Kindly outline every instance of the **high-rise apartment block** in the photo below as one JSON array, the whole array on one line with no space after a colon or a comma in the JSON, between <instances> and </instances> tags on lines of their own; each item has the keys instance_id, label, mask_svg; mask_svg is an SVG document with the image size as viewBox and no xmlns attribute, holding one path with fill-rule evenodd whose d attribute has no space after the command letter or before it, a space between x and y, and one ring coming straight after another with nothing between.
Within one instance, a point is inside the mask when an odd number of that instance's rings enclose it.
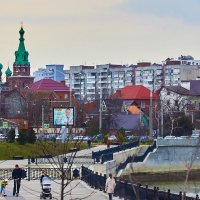
<instances>
[{"instance_id":1,"label":"high-rise apartment block","mask_svg":"<svg viewBox=\"0 0 200 200\"><path fill-rule=\"evenodd\" d=\"M163 76L163 69L161 64L152 64L148 62L144 62L142 63L138 63L136 67L135 68L134 75L135 85L142 85L150 89L156 90L159 89L162 84Z\"/></svg>"},{"instance_id":2,"label":"high-rise apartment block","mask_svg":"<svg viewBox=\"0 0 200 200\"><path fill-rule=\"evenodd\" d=\"M183 82L191 80L198 80L200 77L200 60L196 60L191 56L181 56L177 59L167 59L160 64L152 64L149 62L142 62L135 65L125 66L127 65L101 64L103 65L89 66L84 65L74 66L70 66L69 70L64 70L64 65L46 65L46 69L42 68L35 72L34 73L35 78L34 81L37 81L46 78L54 79L56 81L64 81L65 79L65 83L74 93L76 98L80 100L87 101L93 100L99 98L100 94L102 94L102 98L108 97L119 89L120 89L128 85L142 85L148 88L153 90L157 90L164 86L175 86L179 85Z\"/></svg>"},{"instance_id":3,"label":"high-rise apartment block","mask_svg":"<svg viewBox=\"0 0 200 200\"><path fill-rule=\"evenodd\" d=\"M169 59L169 58L164 61L163 64L163 85L166 86L176 86L181 85L181 81L182 82L190 80L195 80L199 79L200 75L200 60L193 60L195 59L191 56L182 56L177 59L179 60Z\"/></svg>"},{"instance_id":4,"label":"high-rise apartment block","mask_svg":"<svg viewBox=\"0 0 200 200\"><path fill-rule=\"evenodd\" d=\"M152 64L148 62L146 62L138 63L133 73L135 86L136 85L142 85L150 89L156 90L160 89L161 86L176 86L181 85L182 82L190 80L198 80L200 76L200 60L196 60L191 56L180 56L177 60L168 58L161 64Z\"/></svg>"},{"instance_id":5,"label":"high-rise apartment block","mask_svg":"<svg viewBox=\"0 0 200 200\"><path fill-rule=\"evenodd\" d=\"M65 70L65 74L66 85L70 86L70 87L75 93L75 97L81 100L87 101L89 100L93 100L97 98L99 98L100 93L102 93L102 97L104 98L109 96L114 93L117 89L125 87L127 85L132 85L132 76L133 70L132 66L129 67L122 65L104 64L106 65L97 65L96 67L92 66L86 66L82 65L78 66L72 66L71 65L70 70Z\"/></svg>"}]
</instances>

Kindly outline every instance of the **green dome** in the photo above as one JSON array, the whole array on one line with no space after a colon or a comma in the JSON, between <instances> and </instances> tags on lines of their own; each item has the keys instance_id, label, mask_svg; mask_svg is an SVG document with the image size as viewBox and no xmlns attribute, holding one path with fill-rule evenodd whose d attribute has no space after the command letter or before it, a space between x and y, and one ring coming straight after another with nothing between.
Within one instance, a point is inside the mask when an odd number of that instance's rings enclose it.
<instances>
[{"instance_id":1,"label":"green dome","mask_svg":"<svg viewBox=\"0 0 200 200\"><path fill-rule=\"evenodd\" d=\"M6 71L5 72L6 76L11 76L12 74L12 72L9 67L8 67Z\"/></svg>"},{"instance_id":2,"label":"green dome","mask_svg":"<svg viewBox=\"0 0 200 200\"><path fill-rule=\"evenodd\" d=\"M3 67L3 66L0 62L0 71Z\"/></svg>"}]
</instances>

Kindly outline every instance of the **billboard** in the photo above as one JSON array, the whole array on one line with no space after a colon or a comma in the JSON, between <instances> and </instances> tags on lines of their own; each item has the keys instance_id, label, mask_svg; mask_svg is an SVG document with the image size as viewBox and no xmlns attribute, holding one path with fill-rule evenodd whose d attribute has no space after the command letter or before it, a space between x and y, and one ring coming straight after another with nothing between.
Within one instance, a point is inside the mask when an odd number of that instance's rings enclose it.
<instances>
[{"instance_id":1,"label":"billboard","mask_svg":"<svg viewBox=\"0 0 200 200\"><path fill-rule=\"evenodd\" d=\"M62 108L58 107L60 108L54 108L53 111L53 118L54 126L74 126L75 119L74 108L75 107Z\"/></svg>"}]
</instances>

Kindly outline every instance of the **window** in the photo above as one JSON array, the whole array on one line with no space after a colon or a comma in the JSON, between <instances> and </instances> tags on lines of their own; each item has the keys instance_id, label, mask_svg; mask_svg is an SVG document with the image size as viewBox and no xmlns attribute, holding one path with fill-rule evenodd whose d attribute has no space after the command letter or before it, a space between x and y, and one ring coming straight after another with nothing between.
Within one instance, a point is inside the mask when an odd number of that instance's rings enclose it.
<instances>
[{"instance_id":1,"label":"window","mask_svg":"<svg viewBox=\"0 0 200 200\"><path fill-rule=\"evenodd\" d=\"M12 81L14 82L12 83L13 87L15 87L16 89L17 85L16 81Z\"/></svg>"},{"instance_id":2,"label":"window","mask_svg":"<svg viewBox=\"0 0 200 200\"><path fill-rule=\"evenodd\" d=\"M145 101L141 101L141 108L145 108Z\"/></svg>"},{"instance_id":3,"label":"window","mask_svg":"<svg viewBox=\"0 0 200 200\"><path fill-rule=\"evenodd\" d=\"M64 94L64 99L67 99L68 98L68 94Z\"/></svg>"}]
</instances>

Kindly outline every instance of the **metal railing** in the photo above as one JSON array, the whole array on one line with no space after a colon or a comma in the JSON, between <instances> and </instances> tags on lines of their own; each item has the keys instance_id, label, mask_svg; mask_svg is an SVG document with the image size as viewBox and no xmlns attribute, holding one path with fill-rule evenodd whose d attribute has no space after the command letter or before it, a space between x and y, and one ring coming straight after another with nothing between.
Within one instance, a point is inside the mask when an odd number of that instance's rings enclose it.
<instances>
[{"instance_id":1,"label":"metal railing","mask_svg":"<svg viewBox=\"0 0 200 200\"><path fill-rule=\"evenodd\" d=\"M122 151L133 148L139 145L139 140L126 144L117 146L117 147L110 148L103 150L95 152L92 152L92 159L94 159L94 162L101 162L103 164L105 162L113 159L113 153L115 153L121 151Z\"/></svg>"},{"instance_id":2,"label":"metal railing","mask_svg":"<svg viewBox=\"0 0 200 200\"><path fill-rule=\"evenodd\" d=\"M137 162L143 162L147 155L151 152L153 152L153 151L156 147L156 141L154 141L154 144L148 147L144 154L140 156L130 156L127 158L125 162L121 163L120 164L117 168L116 170L117 174L118 172L126 167L128 163Z\"/></svg>"},{"instance_id":3,"label":"metal railing","mask_svg":"<svg viewBox=\"0 0 200 200\"><path fill-rule=\"evenodd\" d=\"M181 192L178 194L174 194L169 191L171 190L165 191L160 191L158 186L153 188L154 189L148 188L148 185L144 186L137 184L128 183L127 181L116 180L116 185L114 193L114 196L116 196L123 199L130 200L199 200L199 196L197 194L196 197L189 197L184 194ZM98 174L98 172L95 173L87 168L83 166L82 167L82 180L86 182L90 187L104 191L105 190L106 176L107 175Z\"/></svg>"},{"instance_id":4,"label":"metal railing","mask_svg":"<svg viewBox=\"0 0 200 200\"><path fill-rule=\"evenodd\" d=\"M39 180L42 174L42 171L45 171L50 176L52 180L56 180L61 179L61 169L59 168L33 168L28 167L23 169L26 171L26 178L23 179L32 180ZM0 180L6 179L11 180L12 178L12 173L13 169L0 169ZM65 174L67 179L71 180L73 175L73 171L76 169L80 172L81 169L76 167L77 168L65 169L64 168Z\"/></svg>"}]
</instances>

